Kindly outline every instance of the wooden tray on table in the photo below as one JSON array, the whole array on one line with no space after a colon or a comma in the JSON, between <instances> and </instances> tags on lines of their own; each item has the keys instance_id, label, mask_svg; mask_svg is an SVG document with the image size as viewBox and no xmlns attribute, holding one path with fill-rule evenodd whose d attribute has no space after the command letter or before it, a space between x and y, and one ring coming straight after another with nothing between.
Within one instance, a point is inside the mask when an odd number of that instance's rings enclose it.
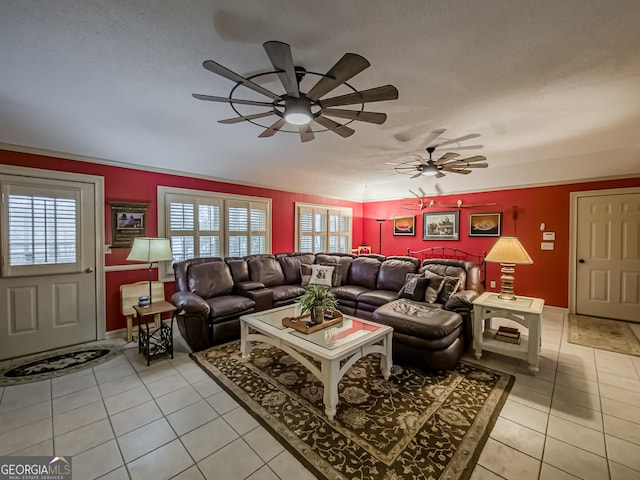
<instances>
[{"instance_id":1,"label":"wooden tray on table","mask_svg":"<svg viewBox=\"0 0 640 480\"><path fill-rule=\"evenodd\" d=\"M337 310L333 310L331 319L327 319L326 316L322 324L315 324L311 322L311 315L307 314L296 317L283 317L282 322L283 326L292 328L302 333L308 334L339 324L343 321L343 314Z\"/></svg>"}]
</instances>

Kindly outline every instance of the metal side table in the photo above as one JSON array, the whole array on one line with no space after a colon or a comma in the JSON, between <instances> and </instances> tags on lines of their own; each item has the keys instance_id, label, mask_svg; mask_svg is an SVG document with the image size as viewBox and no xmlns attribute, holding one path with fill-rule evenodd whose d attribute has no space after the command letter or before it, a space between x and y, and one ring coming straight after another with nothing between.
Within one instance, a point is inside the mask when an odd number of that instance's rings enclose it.
<instances>
[{"instance_id":1,"label":"metal side table","mask_svg":"<svg viewBox=\"0 0 640 480\"><path fill-rule=\"evenodd\" d=\"M177 309L173 304L163 300L158 302L153 303L145 307L141 307L135 304L133 307L136 313L138 328L138 341L139 353L143 353L147 361L147 367L150 363L150 360L158 356L167 354L173 359L173 323ZM171 318L168 324L163 321L162 314L171 313ZM160 315L159 325L156 327L154 320L155 315ZM149 323L153 324L154 330L150 329Z\"/></svg>"}]
</instances>

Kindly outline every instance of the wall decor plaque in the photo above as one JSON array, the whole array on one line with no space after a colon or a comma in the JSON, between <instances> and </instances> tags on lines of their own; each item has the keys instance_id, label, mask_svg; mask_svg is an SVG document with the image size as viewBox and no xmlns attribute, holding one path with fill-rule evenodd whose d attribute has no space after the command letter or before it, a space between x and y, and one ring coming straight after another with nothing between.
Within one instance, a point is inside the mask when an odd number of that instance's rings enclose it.
<instances>
[{"instance_id":1,"label":"wall decor plaque","mask_svg":"<svg viewBox=\"0 0 640 480\"><path fill-rule=\"evenodd\" d=\"M149 204L146 203L118 202L109 202L111 207L112 235L112 241L111 248L131 248L134 237L144 237L146 230L146 211Z\"/></svg>"}]
</instances>

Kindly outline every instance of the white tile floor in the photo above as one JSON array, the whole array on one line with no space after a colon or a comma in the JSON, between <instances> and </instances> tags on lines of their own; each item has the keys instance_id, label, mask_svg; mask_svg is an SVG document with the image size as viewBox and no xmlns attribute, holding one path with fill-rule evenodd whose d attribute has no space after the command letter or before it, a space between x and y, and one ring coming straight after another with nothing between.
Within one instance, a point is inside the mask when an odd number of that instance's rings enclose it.
<instances>
[{"instance_id":1,"label":"white tile floor","mask_svg":"<svg viewBox=\"0 0 640 480\"><path fill-rule=\"evenodd\" d=\"M19 386L0 388L0 455L73 455L74 479L94 479L249 479L253 480L314 478L311 474L249 415L188 358L186 347L178 340L175 359L158 359L148 367L133 345L121 356L97 367L53 380ZM486 352L478 363L517 375L517 380L480 457L471 479L631 479L640 479L640 358L577 346L566 342L566 323L563 312L549 308L543 316L543 350L539 375L533 378L519 361ZM464 358L475 362L471 354Z\"/></svg>"}]
</instances>

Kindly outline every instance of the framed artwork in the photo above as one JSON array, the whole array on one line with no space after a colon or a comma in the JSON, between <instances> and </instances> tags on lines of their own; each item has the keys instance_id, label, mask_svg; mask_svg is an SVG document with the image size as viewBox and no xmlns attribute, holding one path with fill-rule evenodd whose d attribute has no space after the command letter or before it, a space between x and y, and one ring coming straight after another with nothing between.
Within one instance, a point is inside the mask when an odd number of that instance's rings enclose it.
<instances>
[{"instance_id":1,"label":"framed artwork","mask_svg":"<svg viewBox=\"0 0 640 480\"><path fill-rule=\"evenodd\" d=\"M501 234L501 215L500 211L495 213L469 213L469 237L499 237Z\"/></svg>"},{"instance_id":2,"label":"framed artwork","mask_svg":"<svg viewBox=\"0 0 640 480\"><path fill-rule=\"evenodd\" d=\"M135 237L144 237L146 232L145 217L148 204L144 203L120 202L109 202L112 213L112 241L111 248L130 248Z\"/></svg>"},{"instance_id":3,"label":"framed artwork","mask_svg":"<svg viewBox=\"0 0 640 480\"><path fill-rule=\"evenodd\" d=\"M435 212L423 213L423 227L424 231L423 240L459 240L459 211L449 211L445 212Z\"/></svg>"},{"instance_id":4,"label":"framed artwork","mask_svg":"<svg viewBox=\"0 0 640 480\"><path fill-rule=\"evenodd\" d=\"M393 216L393 235L415 235L415 216Z\"/></svg>"}]
</instances>

